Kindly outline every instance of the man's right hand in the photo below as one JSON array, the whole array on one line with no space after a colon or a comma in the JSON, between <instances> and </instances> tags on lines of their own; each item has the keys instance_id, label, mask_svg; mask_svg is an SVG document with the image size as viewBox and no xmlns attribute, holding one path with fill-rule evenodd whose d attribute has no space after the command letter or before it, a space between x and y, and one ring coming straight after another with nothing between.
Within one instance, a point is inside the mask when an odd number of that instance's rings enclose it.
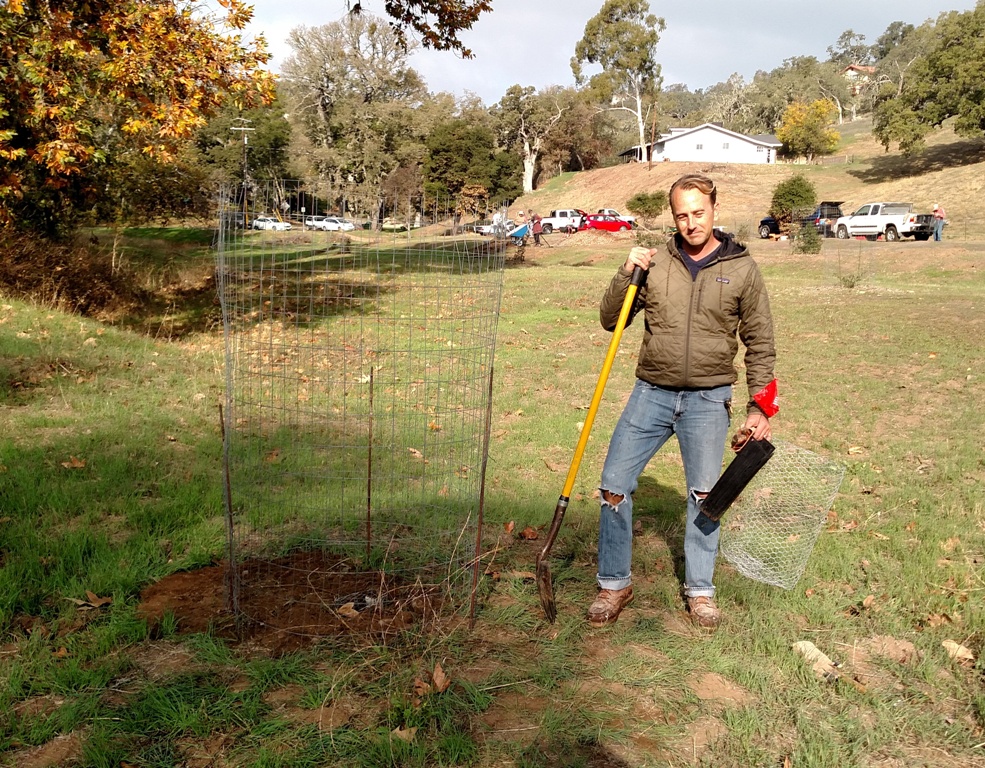
<instances>
[{"instance_id":1,"label":"man's right hand","mask_svg":"<svg viewBox=\"0 0 985 768\"><path fill-rule=\"evenodd\" d=\"M632 272L637 265L644 271L648 269L653 256L657 253L657 249L650 249L638 246L632 248L623 267L626 272Z\"/></svg>"}]
</instances>

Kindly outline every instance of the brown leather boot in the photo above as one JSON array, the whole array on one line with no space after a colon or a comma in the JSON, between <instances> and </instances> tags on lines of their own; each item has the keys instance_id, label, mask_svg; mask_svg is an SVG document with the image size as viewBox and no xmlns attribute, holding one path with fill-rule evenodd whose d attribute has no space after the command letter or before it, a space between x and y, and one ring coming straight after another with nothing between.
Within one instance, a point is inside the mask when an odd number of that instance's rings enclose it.
<instances>
[{"instance_id":1,"label":"brown leather boot","mask_svg":"<svg viewBox=\"0 0 985 768\"><path fill-rule=\"evenodd\" d=\"M708 596L686 597L687 607L691 617L692 622L696 625L704 629L715 630L719 624L721 616L718 608L713 598Z\"/></svg>"},{"instance_id":2,"label":"brown leather boot","mask_svg":"<svg viewBox=\"0 0 985 768\"><path fill-rule=\"evenodd\" d=\"M633 600L633 587L630 585L620 590L601 589L595 600L589 608L587 616L590 624L595 627L601 627L616 621L623 608Z\"/></svg>"}]
</instances>

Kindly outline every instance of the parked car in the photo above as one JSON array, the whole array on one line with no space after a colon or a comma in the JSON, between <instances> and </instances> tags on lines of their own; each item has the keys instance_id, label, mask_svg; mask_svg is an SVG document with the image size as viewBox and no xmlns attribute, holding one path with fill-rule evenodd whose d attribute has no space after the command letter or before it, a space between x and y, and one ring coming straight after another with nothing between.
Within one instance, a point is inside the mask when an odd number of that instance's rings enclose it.
<instances>
[{"instance_id":1,"label":"parked car","mask_svg":"<svg viewBox=\"0 0 985 768\"><path fill-rule=\"evenodd\" d=\"M487 224L480 225L476 227L475 231L480 234L485 235L493 235L500 234L505 235L512 231L516 226L514 220L509 219L499 223L500 231L497 232L497 225L491 222Z\"/></svg>"},{"instance_id":2,"label":"parked car","mask_svg":"<svg viewBox=\"0 0 985 768\"><path fill-rule=\"evenodd\" d=\"M282 221L270 216L258 216L253 219L251 226L254 230L265 230L284 231L292 229L292 225L288 222Z\"/></svg>"},{"instance_id":3,"label":"parked car","mask_svg":"<svg viewBox=\"0 0 985 768\"><path fill-rule=\"evenodd\" d=\"M245 229L245 214L241 211L225 211L223 214L223 219L227 227L231 227L237 229Z\"/></svg>"},{"instance_id":4,"label":"parked car","mask_svg":"<svg viewBox=\"0 0 985 768\"><path fill-rule=\"evenodd\" d=\"M307 229L322 230L326 229L325 225L326 217L322 215L312 215L308 216L305 216L303 220L303 226Z\"/></svg>"},{"instance_id":5,"label":"parked car","mask_svg":"<svg viewBox=\"0 0 985 768\"><path fill-rule=\"evenodd\" d=\"M918 214L913 212L913 204L902 202L876 202L865 204L850 215L840 217L835 223L835 233L840 240L861 235L873 240L883 235L886 241L897 241L902 237L913 237L917 240L927 240L933 232L933 214Z\"/></svg>"},{"instance_id":6,"label":"parked car","mask_svg":"<svg viewBox=\"0 0 985 768\"><path fill-rule=\"evenodd\" d=\"M602 230L612 232L618 232L627 231L632 228L632 223L625 220L617 216L593 214L585 216L580 227L582 230L593 229Z\"/></svg>"},{"instance_id":7,"label":"parked car","mask_svg":"<svg viewBox=\"0 0 985 768\"><path fill-rule=\"evenodd\" d=\"M813 223L819 233L824 237L834 237L836 233L835 226L835 221L843 215L840 206L843 201L822 201L809 215L795 217L794 222L799 225ZM760 237L764 239L768 238L771 234L776 235L780 234L780 224L773 216L765 216L760 222L758 230Z\"/></svg>"},{"instance_id":8,"label":"parked car","mask_svg":"<svg viewBox=\"0 0 985 768\"><path fill-rule=\"evenodd\" d=\"M597 211L597 215L606 215L615 217L627 222L634 226L635 226L635 217L630 215L622 215L617 210L609 208L604 208Z\"/></svg>"},{"instance_id":9,"label":"parked car","mask_svg":"<svg viewBox=\"0 0 985 768\"><path fill-rule=\"evenodd\" d=\"M582 221L588 214L584 211L580 209L560 209L550 211L549 215L542 218L541 223L543 234L550 235L554 230L569 232L575 232L580 228Z\"/></svg>"},{"instance_id":10,"label":"parked car","mask_svg":"<svg viewBox=\"0 0 985 768\"><path fill-rule=\"evenodd\" d=\"M338 217L323 217L322 228L327 231L351 231L355 229L355 227L353 223Z\"/></svg>"}]
</instances>

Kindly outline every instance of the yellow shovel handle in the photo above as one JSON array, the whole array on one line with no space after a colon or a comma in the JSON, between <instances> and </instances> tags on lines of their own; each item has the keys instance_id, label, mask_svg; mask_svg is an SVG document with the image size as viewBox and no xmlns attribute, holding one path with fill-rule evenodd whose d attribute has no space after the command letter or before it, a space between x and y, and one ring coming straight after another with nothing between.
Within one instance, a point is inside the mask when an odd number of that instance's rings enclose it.
<instances>
[{"instance_id":1,"label":"yellow shovel handle","mask_svg":"<svg viewBox=\"0 0 985 768\"><path fill-rule=\"evenodd\" d=\"M643 278L643 270L637 265L633 273L608 349L580 435L561 495L565 500L569 499L576 479L578 469L586 447L608 377L610 372L640 284Z\"/></svg>"}]
</instances>

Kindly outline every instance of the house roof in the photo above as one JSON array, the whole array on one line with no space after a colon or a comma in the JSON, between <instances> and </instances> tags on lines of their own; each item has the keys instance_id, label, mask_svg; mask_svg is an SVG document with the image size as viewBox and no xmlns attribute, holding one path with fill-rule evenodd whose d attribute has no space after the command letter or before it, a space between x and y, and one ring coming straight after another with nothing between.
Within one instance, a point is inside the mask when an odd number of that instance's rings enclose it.
<instances>
[{"instance_id":1,"label":"house roof","mask_svg":"<svg viewBox=\"0 0 985 768\"><path fill-rule=\"evenodd\" d=\"M692 128L673 128L667 133L663 134L652 144L665 144L671 141L675 141L688 135L705 128L710 128L720 133L740 140L767 147L778 148L783 144L773 135L767 134L746 135L726 129L718 123L707 122ZM639 154L640 145L635 145L618 154L624 156Z\"/></svg>"},{"instance_id":2,"label":"house roof","mask_svg":"<svg viewBox=\"0 0 985 768\"><path fill-rule=\"evenodd\" d=\"M756 135L749 137L753 142L766 146L777 147L781 147L783 143L774 135L770 134L756 134Z\"/></svg>"},{"instance_id":3,"label":"house roof","mask_svg":"<svg viewBox=\"0 0 985 768\"><path fill-rule=\"evenodd\" d=\"M779 147L783 145L775 136L768 134L758 134L754 136L743 134L729 130L716 123L706 122L696 127L672 134L663 135L657 143L664 143L677 140L697 131L707 128L711 129L734 138L765 146L774 147Z\"/></svg>"}]
</instances>

